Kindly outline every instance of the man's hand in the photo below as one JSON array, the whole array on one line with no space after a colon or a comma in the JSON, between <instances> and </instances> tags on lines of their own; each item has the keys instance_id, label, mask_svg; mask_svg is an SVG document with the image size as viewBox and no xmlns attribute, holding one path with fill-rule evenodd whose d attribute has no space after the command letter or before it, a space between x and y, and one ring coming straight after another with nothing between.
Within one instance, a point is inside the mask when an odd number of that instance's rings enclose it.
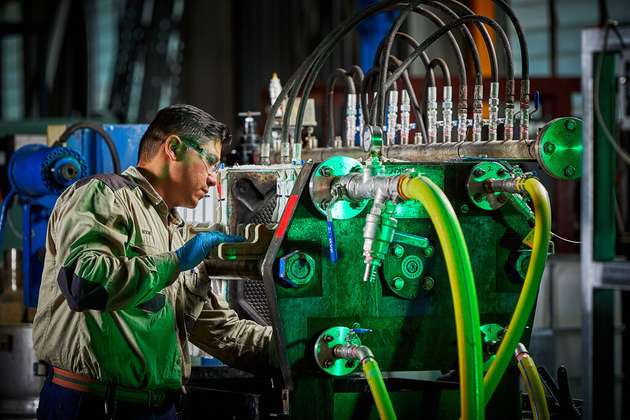
<instances>
[{"instance_id":1,"label":"man's hand","mask_svg":"<svg viewBox=\"0 0 630 420\"><path fill-rule=\"evenodd\" d=\"M192 269L202 262L210 252L212 248L223 242L241 242L245 239L242 236L228 235L221 232L207 232L200 233L195 236L180 248L175 251L179 261L178 269L182 272Z\"/></svg>"}]
</instances>

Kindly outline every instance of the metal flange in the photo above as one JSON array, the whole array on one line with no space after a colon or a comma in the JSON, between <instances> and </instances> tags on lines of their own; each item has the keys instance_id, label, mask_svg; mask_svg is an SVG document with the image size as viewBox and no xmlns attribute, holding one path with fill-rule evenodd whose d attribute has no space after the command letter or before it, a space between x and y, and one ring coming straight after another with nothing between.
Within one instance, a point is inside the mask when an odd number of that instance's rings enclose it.
<instances>
[{"instance_id":1,"label":"metal flange","mask_svg":"<svg viewBox=\"0 0 630 420\"><path fill-rule=\"evenodd\" d=\"M580 178L582 169L583 144L582 143L582 131L583 123L580 119L572 117L561 117L553 120L546 124L539 132L537 136L535 149L538 162L545 172L554 178L566 180L576 179Z\"/></svg>"},{"instance_id":2,"label":"metal flange","mask_svg":"<svg viewBox=\"0 0 630 420\"><path fill-rule=\"evenodd\" d=\"M354 173L363 173L363 167L359 161L355 159L343 156L335 156L321 163L313 172L309 185L309 190L312 201L316 209L325 216L328 208L332 202L331 212L332 218L340 220L353 218L362 212L368 204L370 200L362 200L357 202L344 199L335 195L333 182L340 177Z\"/></svg>"},{"instance_id":3,"label":"metal flange","mask_svg":"<svg viewBox=\"0 0 630 420\"><path fill-rule=\"evenodd\" d=\"M510 179L512 176L506 167L498 162L489 161L487 162L482 162L474 166L468 179L467 184L467 188L468 194L472 202L478 207L485 210L495 210L501 207L507 203L509 198L508 193L500 192L494 192L487 190L485 183L491 180L503 180Z\"/></svg>"},{"instance_id":4,"label":"metal flange","mask_svg":"<svg viewBox=\"0 0 630 420\"><path fill-rule=\"evenodd\" d=\"M349 345L361 346L361 341L357 334L349 328L340 326L336 326L326 330L317 338L314 348L314 354L316 362L321 369L333 376L344 376L353 372L361 363L357 360L349 360L337 358L334 354L334 350L335 346L340 345L344 346Z\"/></svg>"}]
</instances>

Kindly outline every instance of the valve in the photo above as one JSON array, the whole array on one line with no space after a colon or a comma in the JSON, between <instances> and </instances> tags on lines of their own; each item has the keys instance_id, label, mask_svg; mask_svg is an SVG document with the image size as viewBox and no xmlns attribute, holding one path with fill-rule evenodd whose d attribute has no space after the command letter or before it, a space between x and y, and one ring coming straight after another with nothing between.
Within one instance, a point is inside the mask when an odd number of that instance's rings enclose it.
<instances>
[{"instance_id":1,"label":"valve","mask_svg":"<svg viewBox=\"0 0 630 420\"><path fill-rule=\"evenodd\" d=\"M364 241L363 250L365 269L363 279L364 282L374 282L378 268L387 254L389 247L392 242L397 224L397 221L394 216L395 207L393 203L385 199L385 195L379 190L374 200L374 203L370 212L366 217L366 223L364 229Z\"/></svg>"}]
</instances>

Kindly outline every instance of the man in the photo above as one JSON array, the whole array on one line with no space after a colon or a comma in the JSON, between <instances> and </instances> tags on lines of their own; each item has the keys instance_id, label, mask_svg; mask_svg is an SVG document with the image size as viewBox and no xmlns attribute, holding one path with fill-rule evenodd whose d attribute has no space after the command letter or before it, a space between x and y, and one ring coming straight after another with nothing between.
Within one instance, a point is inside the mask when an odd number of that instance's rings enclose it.
<instances>
[{"instance_id":1,"label":"man","mask_svg":"<svg viewBox=\"0 0 630 420\"><path fill-rule=\"evenodd\" d=\"M176 105L160 110L140 141L138 166L127 169L122 175L101 174L78 181L60 196L49 220L44 268L33 335L37 356L54 367L41 392L38 419L109 418L176 418L175 400L191 371L187 344L188 340L226 362L241 367L250 367L267 360L271 329L237 317L223 299L213 293L202 261L217 243L241 239L217 232L199 234L188 240L184 224L175 211L176 206L194 208L216 183L216 168L220 160L221 146L228 138L226 127L200 109L187 105Z\"/></svg>"}]
</instances>

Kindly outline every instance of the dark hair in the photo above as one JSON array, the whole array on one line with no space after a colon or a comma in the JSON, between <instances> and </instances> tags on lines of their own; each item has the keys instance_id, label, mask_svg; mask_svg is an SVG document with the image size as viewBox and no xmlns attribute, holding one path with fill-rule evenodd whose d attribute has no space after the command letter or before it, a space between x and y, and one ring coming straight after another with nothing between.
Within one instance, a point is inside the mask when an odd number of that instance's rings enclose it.
<instances>
[{"instance_id":1,"label":"dark hair","mask_svg":"<svg viewBox=\"0 0 630 420\"><path fill-rule=\"evenodd\" d=\"M230 131L224 124L219 122L206 112L192 105L176 104L162 109L158 112L142 137L140 141L138 153L138 160L144 159L147 160L152 158L157 152L160 146L166 139L170 135L189 136L193 137L202 145L207 142L218 139L223 143L229 143L231 139Z\"/></svg>"}]
</instances>

